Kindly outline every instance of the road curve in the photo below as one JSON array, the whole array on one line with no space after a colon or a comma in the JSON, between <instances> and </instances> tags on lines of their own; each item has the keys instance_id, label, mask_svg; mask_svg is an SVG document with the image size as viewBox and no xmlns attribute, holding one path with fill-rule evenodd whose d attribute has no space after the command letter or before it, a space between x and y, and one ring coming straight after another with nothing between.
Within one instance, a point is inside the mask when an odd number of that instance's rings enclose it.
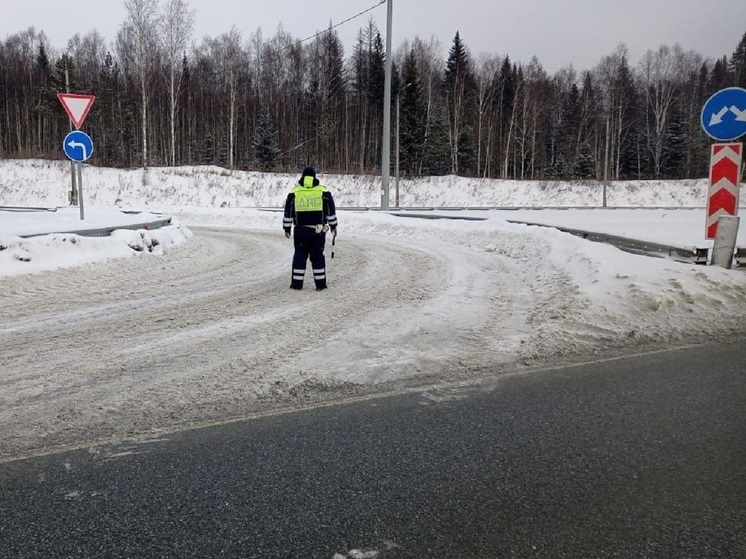
<instances>
[{"instance_id":1,"label":"road curve","mask_svg":"<svg viewBox=\"0 0 746 559\"><path fill-rule=\"evenodd\" d=\"M474 247L403 236L374 237L369 234L339 238L335 259L327 258L330 289L323 292L288 290L292 243L274 231L195 228L193 240L160 256L148 255L33 275L1 278L0 364L0 460L64 447L151 434L245 415L264 410L422 385L435 381L460 380L587 353L598 343L613 345L607 317L592 325L584 314L587 303L566 272L542 258L525 258L523 251L542 248L484 250L488 240ZM504 244L516 247L516 238Z\"/></svg>"},{"instance_id":2,"label":"road curve","mask_svg":"<svg viewBox=\"0 0 746 559\"><path fill-rule=\"evenodd\" d=\"M3 296L0 329L0 362L2 366L0 455L7 457L52 447L166 429L243 414L268 406L291 405L299 399L360 392L375 384L444 373L455 365L472 366L515 361L518 344L513 332L495 337L502 324L509 324L531 299L528 291L507 296L513 278L503 262L482 254L467 257L454 248L395 240L377 243L363 238L342 240L335 259L327 258L331 289L318 293L311 288L297 293L288 289L292 243L276 233L202 228L188 245L171 250L163 257L147 255L78 268L0 279ZM452 320L454 305L463 306ZM516 295L526 300L515 306Z\"/></svg>"}]
</instances>

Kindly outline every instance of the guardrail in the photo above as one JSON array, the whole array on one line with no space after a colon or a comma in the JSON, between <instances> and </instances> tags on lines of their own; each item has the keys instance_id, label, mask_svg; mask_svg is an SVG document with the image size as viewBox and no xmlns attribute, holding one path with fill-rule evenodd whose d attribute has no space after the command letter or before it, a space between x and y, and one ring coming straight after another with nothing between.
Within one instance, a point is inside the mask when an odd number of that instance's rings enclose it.
<instances>
[{"instance_id":1,"label":"guardrail","mask_svg":"<svg viewBox=\"0 0 746 559\"><path fill-rule=\"evenodd\" d=\"M550 227L591 241L609 244L627 252L648 256L666 257L683 262L701 264L707 263L708 249L702 249L695 247L678 247L612 235L568 228L559 226L536 223L520 220L507 220L511 223L515 223L535 226Z\"/></svg>"},{"instance_id":2,"label":"guardrail","mask_svg":"<svg viewBox=\"0 0 746 559\"><path fill-rule=\"evenodd\" d=\"M706 248L665 245L647 241L601 233L521 220L507 219L508 222L513 223L551 228L571 234L595 242L600 242L611 245L630 253L653 257L668 258L680 262L696 264L709 264L710 250ZM450 216L422 213L416 213L429 210L424 208L398 210L390 214L395 216L425 219L459 219L481 221L488 218L469 216ZM746 266L746 248L737 248L735 255L736 267ZM622 209L683 209L679 207L670 207L659 206L640 208L619 208ZM441 208L434 208L431 210L446 211L454 211ZM559 209L561 208L538 207L534 209ZM479 208L458 208L462 210L473 210ZM519 207L520 210L533 209L528 207ZM586 206L574 208L591 209ZM504 210L509 208L488 208ZM573 209L564 206L560 209ZM702 208L685 208L696 210Z\"/></svg>"},{"instance_id":3,"label":"guardrail","mask_svg":"<svg viewBox=\"0 0 746 559\"><path fill-rule=\"evenodd\" d=\"M58 231L55 233L66 234L73 234L88 237L103 237L110 236L113 231L122 229L137 230L143 229L152 230L171 225L172 221L171 216L163 219L135 224L121 225L92 229L72 230ZM30 238L38 236L48 235L51 233L38 233L40 234L20 235L23 238Z\"/></svg>"},{"instance_id":4,"label":"guardrail","mask_svg":"<svg viewBox=\"0 0 746 559\"><path fill-rule=\"evenodd\" d=\"M49 212L56 212L58 208L54 207L30 207L8 206L0 206L0 211L23 212L38 212L42 211Z\"/></svg>"}]
</instances>

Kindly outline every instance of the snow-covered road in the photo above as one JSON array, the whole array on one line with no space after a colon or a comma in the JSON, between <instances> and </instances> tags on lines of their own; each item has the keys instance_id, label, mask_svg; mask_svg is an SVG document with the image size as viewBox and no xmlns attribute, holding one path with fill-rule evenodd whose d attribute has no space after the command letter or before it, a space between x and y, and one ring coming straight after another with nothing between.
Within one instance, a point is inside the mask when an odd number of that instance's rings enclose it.
<instances>
[{"instance_id":1,"label":"snow-covered road","mask_svg":"<svg viewBox=\"0 0 746 559\"><path fill-rule=\"evenodd\" d=\"M616 256L634 267L646 261L656 266L656 277L687 274L677 286L672 278L654 294L634 277L615 275L610 286L583 251L616 250L542 228L508 225L465 224L460 234L434 223L418 223L387 235L361 229L339 239L334 260L326 256L330 290L316 293L307 271L307 289L297 292L288 289L292 244L276 230L192 228L194 239L159 256L117 259L94 265L0 279L3 319L0 323L0 358L3 380L0 391L0 458L100 440L153 435L190 425L236 417L263 410L415 386L434 381L456 381L538 365L549 359L563 359L684 340L699 332L697 324L714 300L697 302L696 284L718 277L718 297L740 302L731 309L715 304L720 323L709 330L732 331L743 327L741 276L721 269L692 274L685 265L629 255Z\"/></svg>"}]
</instances>

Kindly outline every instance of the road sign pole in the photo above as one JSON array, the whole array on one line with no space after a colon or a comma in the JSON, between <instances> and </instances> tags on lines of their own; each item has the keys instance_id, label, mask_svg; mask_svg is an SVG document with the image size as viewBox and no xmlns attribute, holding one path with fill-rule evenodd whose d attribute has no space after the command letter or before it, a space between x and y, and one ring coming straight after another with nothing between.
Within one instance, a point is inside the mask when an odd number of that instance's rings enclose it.
<instances>
[{"instance_id":1,"label":"road sign pole","mask_svg":"<svg viewBox=\"0 0 746 559\"><path fill-rule=\"evenodd\" d=\"M75 165L77 169L77 177L78 193L80 212L80 219L84 221L84 209L83 192L82 169L82 163L78 161Z\"/></svg>"},{"instance_id":2,"label":"road sign pole","mask_svg":"<svg viewBox=\"0 0 746 559\"><path fill-rule=\"evenodd\" d=\"M65 67L66 83L66 92L57 94L58 98L69 117L70 123L71 134L73 134L73 126L77 132L85 120L95 99L94 95L69 93L69 80L67 67ZM71 176L72 188L70 194L70 202L73 206L80 205L81 209L81 220L83 217L82 196L80 192L81 184L81 175L80 166L75 165L75 161L83 161L90 157L90 151L92 151L92 145L88 146L78 142L76 147L82 151L80 158L76 155L71 155L64 147L66 155L71 159ZM68 143L65 141L63 145Z\"/></svg>"},{"instance_id":3,"label":"road sign pole","mask_svg":"<svg viewBox=\"0 0 746 559\"><path fill-rule=\"evenodd\" d=\"M739 221L737 217L743 155L743 145L739 143L715 143L711 147L708 200L706 218L705 239L714 239L712 253L712 263L725 267L730 268L737 240ZM734 142L746 134L746 89L735 87L729 87L716 92L705 103L702 109L700 119L702 128L707 135L717 142Z\"/></svg>"},{"instance_id":4,"label":"road sign pole","mask_svg":"<svg viewBox=\"0 0 746 559\"><path fill-rule=\"evenodd\" d=\"M64 151L67 156L73 163L73 173L74 183L77 183L77 194L78 204L80 208L80 219L84 221L84 207L83 196L82 173L82 163L92 156L94 149L93 140L86 134L79 129L68 134L63 141L62 146Z\"/></svg>"},{"instance_id":5,"label":"road sign pole","mask_svg":"<svg viewBox=\"0 0 746 559\"><path fill-rule=\"evenodd\" d=\"M718 266L728 269L732 267L740 221L740 218L736 216L719 216L717 230L713 245L712 256L712 264Z\"/></svg>"},{"instance_id":6,"label":"road sign pole","mask_svg":"<svg viewBox=\"0 0 746 559\"><path fill-rule=\"evenodd\" d=\"M78 204L77 181L75 165L73 161L71 161L71 190L69 196L69 201L72 206L77 206ZM66 93L69 93L69 74L67 64L68 58L66 55L65 60L65 77ZM72 117L69 116L69 131L73 132L73 124ZM66 104L60 99L66 111L69 114Z\"/></svg>"},{"instance_id":7,"label":"road sign pole","mask_svg":"<svg viewBox=\"0 0 746 559\"><path fill-rule=\"evenodd\" d=\"M69 194L69 201L71 206L78 206L78 200L77 179L75 165L73 161L71 161L71 190Z\"/></svg>"}]
</instances>

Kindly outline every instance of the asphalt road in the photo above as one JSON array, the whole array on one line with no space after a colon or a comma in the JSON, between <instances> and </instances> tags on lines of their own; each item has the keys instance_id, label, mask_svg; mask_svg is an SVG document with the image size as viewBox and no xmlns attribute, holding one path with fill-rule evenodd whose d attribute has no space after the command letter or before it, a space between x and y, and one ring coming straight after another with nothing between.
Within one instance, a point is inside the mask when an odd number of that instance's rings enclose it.
<instances>
[{"instance_id":1,"label":"asphalt road","mask_svg":"<svg viewBox=\"0 0 746 559\"><path fill-rule=\"evenodd\" d=\"M373 559L424 558L746 558L746 348L742 342L672 351L498 378L480 384L443 386L424 391L274 415L168 435L161 439L86 449L0 464L0 556L4 558L119 557L189 557Z\"/></svg>"}]
</instances>

